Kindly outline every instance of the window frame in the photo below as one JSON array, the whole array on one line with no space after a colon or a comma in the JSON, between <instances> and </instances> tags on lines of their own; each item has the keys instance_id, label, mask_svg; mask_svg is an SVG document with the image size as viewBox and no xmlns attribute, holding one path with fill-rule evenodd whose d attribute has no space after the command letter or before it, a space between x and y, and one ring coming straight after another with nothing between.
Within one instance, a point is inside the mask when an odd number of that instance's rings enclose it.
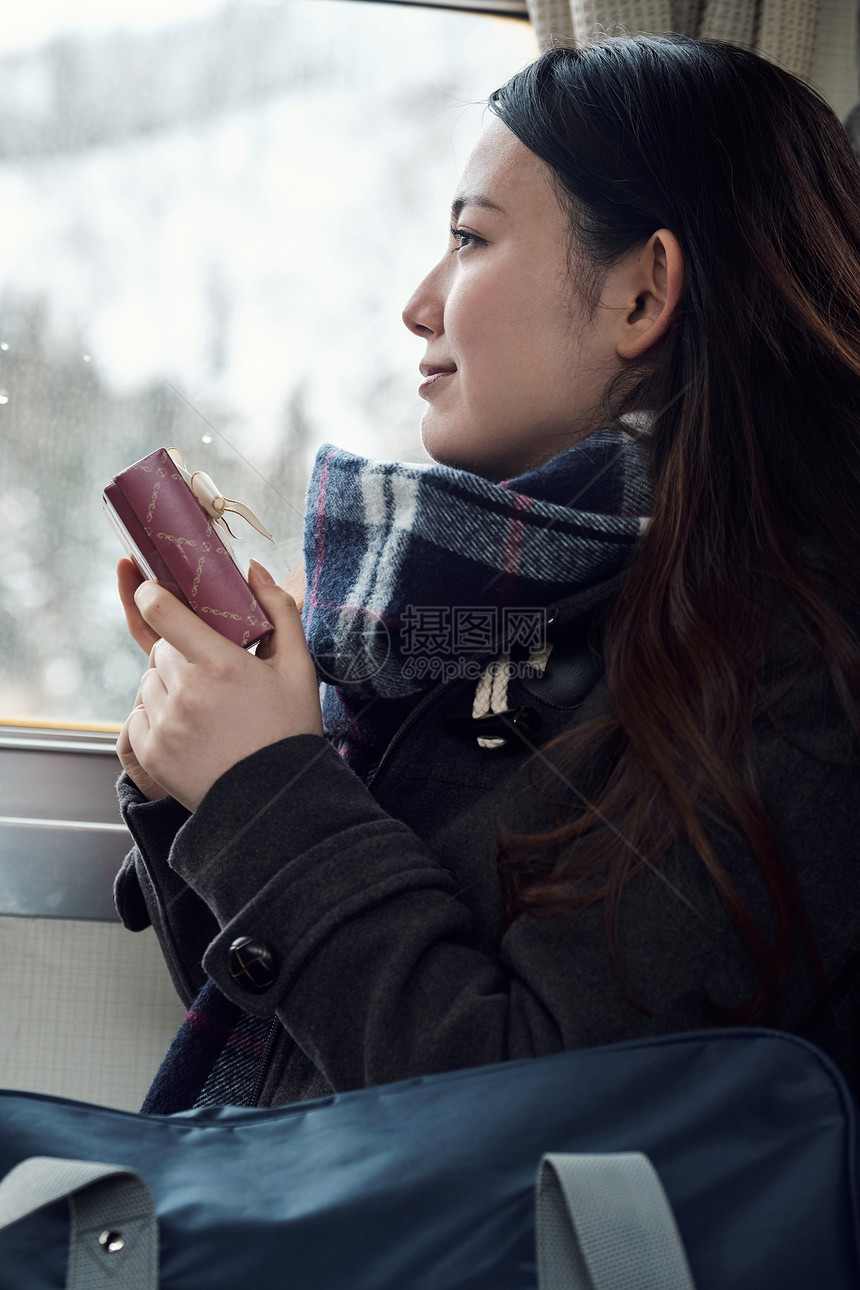
<instances>
[{"instance_id":1,"label":"window frame","mask_svg":"<svg viewBox=\"0 0 860 1290\"><path fill-rule=\"evenodd\" d=\"M0 727L0 915L106 921L116 920L112 894L113 879L129 846L128 834L119 816L114 786L120 770L115 753L116 731L112 729L2 723Z\"/></svg>"}]
</instances>

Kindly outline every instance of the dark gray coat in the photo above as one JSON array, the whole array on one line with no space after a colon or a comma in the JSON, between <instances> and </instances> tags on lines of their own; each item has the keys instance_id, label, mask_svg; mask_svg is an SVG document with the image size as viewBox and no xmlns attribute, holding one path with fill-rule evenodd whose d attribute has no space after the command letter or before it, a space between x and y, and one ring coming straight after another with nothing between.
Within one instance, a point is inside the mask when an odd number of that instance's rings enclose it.
<instances>
[{"instance_id":1,"label":"dark gray coat","mask_svg":"<svg viewBox=\"0 0 860 1290\"><path fill-rule=\"evenodd\" d=\"M264 749L232 768L215 784L193 817L172 800L144 804L128 780L120 781L124 814L136 843L117 880L117 906L127 927L154 925L179 995L190 1003L207 975L248 1012L277 1016L283 1028L271 1051L260 1103L271 1104L437 1071L713 1025L703 997L731 1007L750 997L755 979L745 948L690 846L674 846L659 867L626 887L617 926L622 959L643 1010L629 1002L609 954L601 903L571 915L517 919L498 940L503 911L495 867L497 822L523 829L546 826L551 819L523 770L531 748L517 738L505 749L482 750L472 735L442 725L450 717L470 718L474 681L440 685L420 702L393 739L368 790L323 737L298 735ZM830 985L822 1006L816 1005L804 954L798 947L777 1024L821 1043L860 1093L860 758L823 666L811 669L771 714L757 718L754 729L762 792L796 872ZM512 681L508 706L529 705L540 718L537 743L608 709L609 698L593 646L595 617L622 590L623 575L558 605L549 634L555 645L543 679ZM758 867L734 835L713 830L711 842L757 921L771 926L770 905ZM242 934L267 942L280 965L273 987L249 996L231 980L228 947ZM769 672L778 676L806 642L786 621L777 634Z\"/></svg>"}]
</instances>

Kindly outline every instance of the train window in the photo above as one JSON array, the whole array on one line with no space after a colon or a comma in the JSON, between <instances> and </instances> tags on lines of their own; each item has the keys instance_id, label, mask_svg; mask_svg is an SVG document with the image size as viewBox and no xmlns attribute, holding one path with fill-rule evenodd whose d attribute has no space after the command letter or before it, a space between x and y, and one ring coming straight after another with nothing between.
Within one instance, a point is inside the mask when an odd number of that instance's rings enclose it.
<instances>
[{"instance_id":1,"label":"train window","mask_svg":"<svg viewBox=\"0 0 860 1290\"><path fill-rule=\"evenodd\" d=\"M400 309L447 235L446 211L460 163L480 125L480 100L535 53L530 24L500 15L524 10L517 0L470 5L487 13L353 0L128 0L119 8L102 0L32 0L9 10L0 26L0 502L7 547L0 569L0 929L12 972L0 1011L2 1033L16 1036L0 1061L1 1084L135 1108L182 1016L151 930L129 938L112 913L111 883L128 841L115 802L115 733L133 697L145 661L125 633L112 575L120 548L101 512L101 488L117 471L160 446L178 445L191 463L255 509L278 539L277 552L248 536L239 545L281 574L299 561L304 490L316 447L325 440L375 456L418 456L417 350L399 320Z\"/></svg>"},{"instance_id":2,"label":"train window","mask_svg":"<svg viewBox=\"0 0 860 1290\"><path fill-rule=\"evenodd\" d=\"M423 456L418 441L417 350L399 320L400 309L446 235L446 210L456 173L481 122L481 100L535 51L530 24L498 15L506 0L478 12L351 0L286 0L282 3L129 0L119 11L101 0L80 0L72 8L58 3L22 5L0 31L0 211L0 417L4 447L0 487L8 553L0 571L0 715L9 720L112 724L124 719L143 661L126 635L113 584L118 545L101 513L100 488L117 471L159 446L177 445L230 494L250 503L280 542L277 554L246 537L239 546L284 573L299 560L303 498L314 450L324 440L376 456Z\"/></svg>"}]
</instances>

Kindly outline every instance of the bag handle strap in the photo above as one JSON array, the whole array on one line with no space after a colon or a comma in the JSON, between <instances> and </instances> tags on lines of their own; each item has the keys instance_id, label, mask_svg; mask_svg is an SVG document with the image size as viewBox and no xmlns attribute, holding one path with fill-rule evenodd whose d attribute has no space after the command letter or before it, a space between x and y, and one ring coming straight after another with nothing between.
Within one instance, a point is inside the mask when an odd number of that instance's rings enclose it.
<instances>
[{"instance_id":1,"label":"bag handle strap","mask_svg":"<svg viewBox=\"0 0 860 1290\"><path fill-rule=\"evenodd\" d=\"M158 1229L153 1200L148 1187L140 1175L124 1167L109 1164L47 1157L30 1157L13 1168L0 1183L0 1229L59 1199L68 1199L70 1215L69 1255L65 1290L158 1290Z\"/></svg>"},{"instance_id":2,"label":"bag handle strap","mask_svg":"<svg viewBox=\"0 0 860 1290\"><path fill-rule=\"evenodd\" d=\"M542 1158L537 1177L537 1251L539 1290L696 1290L668 1201L651 1162L641 1152L610 1155L549 1154ZM110 1164L34 1156L13 1168L0 1183L0 1229L57 1200L68 1198L71 1224L66 1290L158 1290L158 1230L153 1201L145 1181L133 1171Z\"/></svg>"},{"instance_id":3,"label":"bag handle strap","mask_svg":"<svg viewBox=\"0 0 860 1290\"><path fill-rule=\"evenodd\" d=\"M538 1283L540 1290L696 1290L667 1196L651 1163L642 1152L599 1155L553 1154L543 1156L537 1173L536 1220Z\"/></svg>"}]
</instances>

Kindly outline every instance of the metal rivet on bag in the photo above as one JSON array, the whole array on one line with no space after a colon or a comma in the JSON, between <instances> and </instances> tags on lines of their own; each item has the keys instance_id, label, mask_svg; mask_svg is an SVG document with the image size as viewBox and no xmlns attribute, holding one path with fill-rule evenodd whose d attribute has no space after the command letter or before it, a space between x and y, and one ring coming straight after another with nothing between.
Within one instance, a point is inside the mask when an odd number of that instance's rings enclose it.
<instances>
[{"instance_id":1,"label":"metal rivet on bag","mask_svg":"<svg viewBox=\"0 0 860 1290\"><path fill-rule=\"evenodd\" d=\"M121 1232L114 1230L105 1230L100 1235L98 1239L100 1245L107 1253L116 1253L123 1249L125 1242Z\"/></svg>"}]
</instances>

